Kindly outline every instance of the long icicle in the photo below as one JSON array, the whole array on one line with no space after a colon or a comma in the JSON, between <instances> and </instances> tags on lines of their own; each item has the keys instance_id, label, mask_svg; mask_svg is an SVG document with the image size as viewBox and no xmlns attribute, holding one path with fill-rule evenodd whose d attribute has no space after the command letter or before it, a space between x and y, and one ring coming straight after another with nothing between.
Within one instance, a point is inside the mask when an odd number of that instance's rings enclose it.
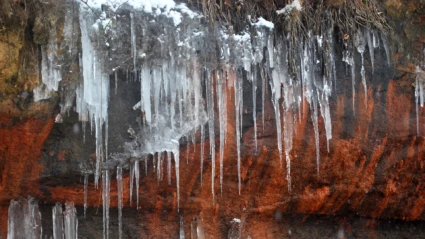
<instances>
[{"instance_id":1,"label":"long icicle","mask_svg":"<svg viewBox=\"0 0 425 239\"><path fill-rule=\"evenodd\" d=\"M88 178L89 174L86 173L84 176L84 218L86 218L87 205L88 183Z\"/></svg>"},{"instance_id":2,"label":"long icicle","mask_svg":"<svg viewBox=\"0 0 425 239\"><path fill-rule=\"evenodd\" d=\"M137 158L134 163L134 172L136 188L136 208L139 209L139 192L140 176L140 172L139 161Z\"/></svg>"},{"instance_id":3,"label":"long icicle","mask_svg":"<svg viewBox=\"0 0 425 239\"><path fill-rule=\"evenodd\" d=\"M203 178L203 165L204 157L205 137L205 129L204 124L201 124L201 152L200 169L201 174L200 176L201 184L202 186Z\"/></svg>"},{"instance_id":4,"label":"long icicle","mask_svg":"<svg viewBox=\"0 0 425 239\"><path fill-rule=\"evenodd\" d=\"M257 80L257 67L258 66L254 65L252 75L252 88L253 106L253 113L254 131L255 150L255 153L257 153L257 122L256 117L257 119L256 110L256 98Z\"/></svg>"},{"instance_id":5,"label":"long icicle","mask_svg":"<svg viewBox=\"0 0 425 239\"><path fill-rule=\"evenodd\" d=\"M168 185L171 185L171 152L169 151L167 151L167 171L168 181Z\"/></svg>"},{"instance_id":6,"label":"long icicle","mask_svg":"<svg viewBox=\"0 0 425 239\"><path fill-rule=\"evenodd\" d=\"M241 166L241 159L240 144L241 134L240 129L241 131L240 124L241 124L240 120L241 114L240 115L241 107L240 109L241 103L240 104L241 99L241 95L240 97L241 92L240 89L241 85L239 77L238 76L234 78L235 103L235 107L236 127L236 133L237 153L237 160L238 180L238 192L240 196L241 190L241 174L240 170Z\"/></svg>"},{"instance_id":7,"label":"long icicle","mask_svg":"<svg viewBox=\"0 0 425 239\"><path fill-rule=\"evenodd\" d=\"M214 181L215 177L215 142L214 121L214 92L213 79L208 69L207 69L206 73L207 95L207 101L208 117L209 131L210 151L212 167L211 186L213 198L213 205L215 202Z\"/></svg>"},{"instance_id":8,"label":"long icicle","mask_svg":"<svg viewBox=\"0 0 425 239\"><path fill-rule=\"evenodd\" d=\"M222 79L218 73L217 75L216 84L216 88L218 99L218 106L219 113L220 141L220 191L222 194L223 174L223 162L224 152L225 134L225 130L226 126L225 121L225 111L226 109L224 105L224 99L225 89L223 89L225 84L223 84L223 77Z\"/></svg>"},{"instance_id":9,"label":"long icicle","mask_svg":"<svg viewBox=\"0 0 425 239\"><path fill-rule=\"evenodd\" d=\"M117 179L118 197L118 215L119 233L119 239L123 238L122 237L122 217L123 199L123 191L122 172L122 168L123 167L119 166L117 168Z\"/></svg>"},{"instance_id":10,"label":"long icicle","mask_svg":"<svg viewBox=\"0 0 425 239\"><path fill-rule=\"evenodd\" d=\"M174 156L175 166L176 177L177 195L177 202L178 210L179 212L180 204L180 179L179 164L180 160L179 155L179 149L178 149L173 152Z\"/></svg>"}]
</instances>

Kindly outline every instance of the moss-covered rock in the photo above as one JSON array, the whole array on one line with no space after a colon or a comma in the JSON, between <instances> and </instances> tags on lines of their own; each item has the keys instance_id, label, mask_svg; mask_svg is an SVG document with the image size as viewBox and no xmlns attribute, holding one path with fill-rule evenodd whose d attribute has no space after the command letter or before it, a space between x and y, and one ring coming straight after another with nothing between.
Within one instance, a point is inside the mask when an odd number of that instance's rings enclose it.
<instances>
[{"instance_id":1,"label":"moss-covered rock","mask_svg":"<svg viewBox=\"0 0 425 239\"><path fill-rule=\"evenodd\" d=\"M20 55L20 51L23 45L23 33L18 28L17 30L7 31L0 35L0 93L7 94L15 92L15 84L17 80L18 76L19 63Z\"/></svg>"},{"instance_id":2,"label":"moss-covered rock","mask_svg":"<svg viewBox=\"0 0 425 239\"><path fill-rule=\"evenodd\" d=\"M33 35L34 43L38 44L43 45L47 44L49 39L49 28L47 24L41 17L37 17L35 20L33 29Z\"/></svg>"}]
</instances>

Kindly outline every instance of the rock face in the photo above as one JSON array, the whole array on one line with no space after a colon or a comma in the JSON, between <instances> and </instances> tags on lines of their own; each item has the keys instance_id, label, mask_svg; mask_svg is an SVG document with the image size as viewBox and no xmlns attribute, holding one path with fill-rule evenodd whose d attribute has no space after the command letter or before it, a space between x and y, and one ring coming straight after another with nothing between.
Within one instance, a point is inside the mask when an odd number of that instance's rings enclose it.
<instances>
[{"instance_id":1,"label":"rock face","mask_svg":"<svg viewBox=\"0 0 425 239\"><path fill-rule=\"evenodd\" d=\"M366 96L358 73L356 80L355 111L352 104L351 76L346 73L346 64L341 60L336 60L337 82L335 93L330 98L332 126L332 138L327 149L323 119L319 117L320 152L321 164L317 173L314 131L307 101L303 101L300 113L301 117L296 126L291 154L291 169L292 189L289 193L286 178L285 162L280 163L276 139L276 126L270 87L267 88L263 115L261 105L261 92L257 91L257 110L258 149L253 145L254 129L252 115L252 84L244 80L241 175L242 183L241 196L238 192L237 156L236 152L234 92L232 88L228 89L226 144L224 154L224 171L223 192L220 191L218 169L215 175L215 203L213 204L211 189L211 160L206 153L201 180L200 154L201 150L200 135L196 135L195 144L182 144L180 150L180 208L178 212L174 167L172 175L173 184L168 185L166 172L159 182L150 157L146 168L141 164L140 207L137 214L134 202L130 207L128 170L124 169L124 196L127 231L138 231L129 225L143 224L140 234L159 237L177 235L180 215L184 218L186 237L190 237L190 224L203 225L206 235L226 237L228 229L235 230L230 222L234 218L241 218L247 222L247 228L266 228L276 226L273 221L266 225L261 224L262 217L276 217L283 213L316 214L411 220L425 220L425 178L423 174L425 153L425 110L420 107L416 113L414 79L416 62L408 61L408 44L414 45L414 54L423 54L425 35L418 30L413 33L412 28L423 29L421 9L412 14L411 4L407 10L397 1L385 1L389 14L410 11L402 16L393 15L394 30L402 44L395 42L392 47L391 65L388 64L385 49L381 47L375 51L374 72L369 55L365 54L366 77L368 84ZM0 109L0 238L7 233L7 209L9 200L30 194L49 206L57 202L73 201L81 207L84 203L84 186L81 173L81 165L95 165L95 137L88 123L84 131L74 111L65 116L62 124L54 124L54 118L58 110L54 107L56 99L41 103L32 103L21 90L18 94L4 96ZM117 93L110 93L109 118L109 152L119 152L123 142L130 140L127 131L130 125L138 125L134 120L139 113L130 108L140 100L140 83L119 75ZM89 220L95 220L93 210L101 204L101 191L95 189L91 175L88 192ZM117 207L117 183L113 173L111 185L111 207ZM405 19L420 19L403 29L398 24ZM336 58L342 60L342 48L336 48ZM219 157L219 138L216 134L216 158ZM246 229L244 235L263 237ZM101 232L101 227L94 229L83 223L87 231L94 230ZM209 142L205 140L205 153L209 151ZM9 69L17 73L16 65L12 64ZM356 65L360 66L360 56L356 55ZM215 132L219 132L219 123L215 122ZM280 231L277 235L287 235L288 231ZM419 121L419 135L417 135L417 116ZM115 82L111 80L111 89L115 89ZM337 44L343 45L341 38Z\"/></svg>"}]
</instances>

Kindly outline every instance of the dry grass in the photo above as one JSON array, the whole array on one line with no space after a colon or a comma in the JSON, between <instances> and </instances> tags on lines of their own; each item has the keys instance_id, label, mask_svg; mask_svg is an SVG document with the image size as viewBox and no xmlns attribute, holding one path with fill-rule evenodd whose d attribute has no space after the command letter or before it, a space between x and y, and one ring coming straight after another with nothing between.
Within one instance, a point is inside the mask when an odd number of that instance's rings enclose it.
<instances>
[{"instance_id":1,"label":"dry grass","mask_svg":"<svg viewBox=\"0 0 425 239\"><path fill-rule=\"evenodd\" d=\"M379 10L381 7L377 0L346 0L337 8L326 3L322 0L302 0L303 10L299 12L295 10L286 15L277 15L276 11L293 1L291 0L277 1L267 0L192 0L187 2L192 6L199 7L210 23L219 22L228 26L233 26L236 32L241 31L246 24L247 16L256 17L262 17L275 23L277 29L287 32L291 32L293 37L297 36L302 37L307 36L307 31L311 30L315 33L323 32L325 26L327 27L331 24L339 29L341 32L349 34L355 33L360 28L375 28L382 32L387 33L392 31L383 13Z\"/></svg>"}]
</instances>

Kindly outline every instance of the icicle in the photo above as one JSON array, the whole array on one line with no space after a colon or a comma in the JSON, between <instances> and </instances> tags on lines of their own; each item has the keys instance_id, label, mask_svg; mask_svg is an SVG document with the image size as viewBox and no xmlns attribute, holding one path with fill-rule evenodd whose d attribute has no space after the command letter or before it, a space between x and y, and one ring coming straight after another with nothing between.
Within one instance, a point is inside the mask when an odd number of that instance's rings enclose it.
<instances>
[{"instance_id":1,"label":"icicle","mask_svg":"<svg viewBox=\"0 0 425 239\"><path fill-rule=\"evenodd\" d=\"M372 34L371 30L367 30L365 33L367 38L367 43L369 51L371 64L372 68L372 75L374 72L374 45L372 37L373 33Z\"/></svg>"},{"instance_id":2,"label":"icicle","mask_svg":"<svg viewBox=\"0 0 425 239\"><path fill-rule=\"evenodd\" d=\"M83 143L85 143L86 135L86 122L82 122L83 137Z\"/></svg>"},{"instance_id":3,"label":"icicle","mask_svg":"<svg viewBox=\"0 0 425 239\"><path fill-rule=\"evenodd\" d=\"M61 70L60 65L57 64L57 60L55 54L58 49L56 41L57 39L55 30L51 30L50 33L48 45L44 47L41 47L42 62L41 63L41 71L42 83L38 87L34 89L34 101L37 102L37 101L50 98L50 92L54 91L58 91L59 83L62 79Z\"/></svg>"},{"instance_id":4,"label":"icicle","mask_svg":"<svg viewBox=\"0 0 425 239\"><path fill-rule=\"evenodd\" d=\"M134 13L130 13L130 24L131 32L130 30L131 36L131 50L133 61L134 72L136 73L136 67L137 53L137 49L135 29L134 17Z\"/></svg>"},{"instance_id":5,"label":"icicle","mask_svg":"<svg viewBox=\"0 0 425 239\"><path fill-rule=\"evenodd\" d=\"M96 43L90 39L94 28L92 27L94 22L91 11L85 9L83 5L81 5L79 18L81 31L82 64L83 68L84 87L84 93L81 98L87 110L88 109L91 120L94 124L96 132L96 159L95 182L95 187L97 188L100 175L100 169L105 157L106 152L102 146L108 142L103 140L103 125L108 122L108 113L107 115L109 92L109 74L103 72L103 65L102 58L97 55L101 55L96 50ZM86 115L87 112L76 111L80 114Z\"/></svg>"},{"instance_id":6,"label":"icicle","mask_svg":"<svg viewBox=\"0 0 425 239\"><path fill-rule=\"evenodd\" d=\"M383 33L381 33L381 37L383 44L386 54L387 60L388 65L391 65L391 61L390 50L388 45L388 41L387 36Z\"/></svg>"},{"instance_id":7,"label":"icicle","mask_svg":"<svg viewBox=\"0 0 425 239\"><path fill-rule=\"evenodd\" d=\"M193 133L191 137L192 138L193 152L196 156L196 133L198 129L198 126Z\"/></svg>"},{"instance_id":8,"label":"icicle","mask_svg":"<svg viewBox=\"0 0 425 239\"><path fill-rule=\"evenodd\" d=\"M288 192L292 191L291 190L291 160L289 155L289 151L291 150L286 150L285 148L286 162L287 174L286 178L288 183Z\"/></svg>"},{"instance_id":9,"label":"icicle","mask_svg":"<svg viewBox=\"0 0 425 239\"><path fill-rule=\"evenodd\" d=\"M202 181L203 177L203 168L204 154L204 150L205 144L204 146L205 138L205 131L204 126L205 125L201 124L201 154L200 152L201 156L200 165L201 177L200 175L201 184L202 186L203 179Z\"/></svg>"},{"instance_id":10,"label":"icicle","mask_svg":"<svg viewBox=\"0 0 425 239\"><path fill-rule=\"evenodd\" d=\"M197 222L195 217L193 221L191 221L190 228L190 238L192 239L196 239L198 238L197 233Z\"/></svg>"},{"instance_id":11,"label":"icicle","mask_svg":"<svg viewBox=\"0 0 425 239\"><path fill-rule=\"evenodd\" d=\"M218 99L219 120L220 134L220 190L222 194L223 174L223 162L224 154L225 134L226 125L225 118L226 117L225 98L226 90L225 90L223 82L224 78L221 78L219 74L217 74L216 87Z\"/></svg>"},{"instance_id":12,"label":"icicle","mask_svg":"<svg viewBox=\"0 0 425 239\"><path fill-rule=\"evenodd\" d=\"M42 238L41 214L38 206L38 202L31 197L28 197L28 199L22 198L17 201L11 200L8 211L8 230L7 239L23 238L40 239Z\"/></svg>"},{"instance_id":13,"label":"icicle","mask_svg":"<svg viewBox=\"0 0 425 239\"><path fill-rule=\"evenodd\" d=\"M316 154L317 173L319 174L320 170L320 148L319 139L318 120L318 113L317 98L313 97L313 109L312 116L313 124L315 135Z\"/></svg>"},{"instance_id":14,"label":"icicle","mask_svg":"<svg viewBox=\"0 0 425 239\"><path fill-rule=\"evenodd\" d=\"M261 66L260 69L262 85L262 132L264 135L265 117L265 101L266 87L266 83L267 79L265 73L264 74L264 70Z\"/></svg>"},{"instance_id":15,"label":"icicle","mask_svg":"<svg viewBox=\"0 0 425 239\"><path fill-rule=\"evenodd\" d=\"M160 99L160 95L162 82L162 78L160 76L161 74L159 70L157 69L153 69L152 79L153 85L153 91L154 107L154 111L156 123L158 120L159 111Z\"/></svg>"},{"instance_id":16,"label":"icicle","mask_svg":"<svg viewBox=\"0 0 425 239\"><path fill-rule=\"evenodd\" d=\"M87 204L88 188L88 180L89 174L86 173L84 176L84 218L86 218Z\"/></svg>"},{"instance_id":17,"label":"icicle","mask_svg":"<svg viewBox=\"0 0 425 239\"><path fill-rule=\"evenodd\" d=\"M183 103L182 105L183 99L183 95L184 95L182 91L182 85L180 85L184 82L180 82L186 78L184 77L180 76L176 76L179 77L180 83L177 89L177 95L179 111L180 127L181 129L183 126Z\"/></svg>"},{"instance_id":18,"label":"icicle","mask_svg":"<svg viewBox=\"0 0 425 239\"><path fill-rule=\"evenodd\" d=\"M350 68L351 68L352 84L352 99L353 113L355 116L355 67L354 58L352 64Z\"/></svg>"},{"instance_id":19,"label":"icicle","mask_svg":"<svg viewBox=\"0 0 425 239\"><path fill-rule=\"evenodd\" d=\"M136 188L136 208L139 209L139 193L140 177L140 172L139 161L137 158L134 163L134 172Z\"/></svg>"},{"instance_id":20,"label":"icicle","mask_svg":"<svg viewBox=\"0 0 425 239\"><path fill-rule=\"evenodd\" d=\"M362 65L361 71L362 83L364 88L365 100L365 105L367 109L367 84L365 74L364 64L364 60L363 53L361 53L361 57Z\"/></svg>"},{"instance_id":21,"label":"icicle","mask_svg":"<svg viewBox=\"0 0 425 239\"><path fill-rule=\"evenodd\" d=\"M352 85L352 99L353 113L355 116L355 65L353 53L354 52L346 50L343 54L343 61L347 63L347 65L349 65L351 69Z\"/></svg>"},{"instance_id":22,"label":"icicle","mask_svg":"<svg viewBox=\"0 0 425 239\"><path fill-rule=\"evenodd\" d=\"M277 132L277 141L279 153L280 165L282 168L282 137L281 124L280 107L279 100L281 97L281 89L279 73L278 74L277 70L273 70L272 73L272 79L270 82L273 98L273 103L275 111L276 130Z\"/></svg>"},{"instance_id":23,"label":"icicle","mask_svg":"<svg viewBox=\"0 0 425 239\"><path fill-rule=\"evenodd\" d=\"M416 68L416 72L415 91L416 111L416 119L417 129L417 133L418 137L420 135L419 120L419 104L422 108L424 105L425 98L424 91L424 72L421 68L417 66Z\"/></svg>"},{"instance_id":24,"label":"icicle","mask_svg":"<svg viewBox=\"0 0 425 239\"><path fill-rule=\"evenodd\" d=\"M288 184L288 191L291 191L291 178L290 173L291 163L289 154L292 149L293 127L293 123L294 125L293 118L292 105L294 101L292 97L293 89L290 85L285 85L284 90L285 107L284 112L284 141L286 160L287 175L286 177Z\"/></svg>"},{"instance_id":25,"label":"icicle","mask_svg":"<svg viewBox=\"0 0 425 239\"><path fill-rule=\"evenodd\" d=\"M237 76L238 77L234 77L235 83L234 89L235 93L235 107L236 127L235 125L236 130L236 134L237 154L237 160L238 180L238 192L240 196L241 190L241 174L240 170L241 166L241 154L240 150L241 142L240 143L241 137L241 126L240 128L241 122L241 113L240 115L241 107L241 102L240 102L242 97L241 94L242 94L241 89L242 85L241 81L242 81L241 77Z\"/></svg>"},{"instance_id":26,"label":"icicle","mask_svg":"<svg viewBox=\"0 0 425 239\"><path fill-rule=\"evenodd\" d=\"M175 103L177 95L177 91L176 80L178 80L174 78L172 81L171 79L169 83L170 91L170 121L171 129L174 129L175 125L175 118L174 120L175 114ZM172 76L175 77L175 75Z\"/></svg>"},{"instance_id":27,"label":"icicle","mask_svg":"<svg viewBox=\"0 0 425 239\"><path fill-rule=\"evenodd\" d=\"M134 165L130 164L130 168L129 171L130 169L129 175L130 173L130 182L129 195L130 193L129 200L130 206L132 205L133 191L134 175Z\"/></svg>"},{"instance_id":28,"label":"icicle","mask_svg":"<svg viewBox=\"0 0 425 239\"><path fill-rule=\"evenodd\" d=\"M122 237L122 217L123 199L123 189L122 172L122 168L123 167L119 166L117 168L117 174L116 179L117 177L118 199L118 216L119 234L119 239L123 238Z\"/></svg>"},{"instance_id":29,"label":"icicle","mask_svg":"<svg viewBox=\"0 0 425 239\"><path fill-rule=\"evenodd\" d=\"M208 69L206 71L206 79L205 77L207 87L206 91L207 95L207 99L208 119L209 131L210 151L212 167L212 174L211 183L213 203L214 205L215 201L214 183L215 175L215 142L214 121L214 94L213 79Z\"/></svg>"},{"instance_id":30,"label":"icicle","mask_svg":"<svg viewBox=\"0 0 425 239\"><path fill-rule=\"evenodd\" d=\"M179 155L179 150L177 149L173 152L174 156L175 166L176 176L177 194L177 200L178 210L179 212L180 204L180 181L179 164L179 160L180 162Z\"/></svg>"},{"instance_id":31,"label":"icicle","mask_svg":"<svg viewBox=\"0 0 425 239\"><path fill-rule=\"evenodd\" d=\"M102 192L103 212L103 238L109 239L109 216L110 196L110 179L109 170L103 170L102 173Z\"/></svg>"},{"instance_id":32,"label":"icicle","mask_svg":"<svg viewBox=\"0 0 425 239\"><path fill-rule=\"evenodd\" d=\"M163 181L164 177L164 168L163 163L164 165L163 161L165 160L163 160L165 156L165 153L163 157L162 155L162 153L161 151L160 166L161 170L160 181Z\"/></svg>"},{"instance_id":33,"label":"icicle","mask_svg":"<svg viewBox=\"0 0 425 239\"><path fill-rule=\"evenodd\" d=\"M167 169L168 181L168 185L171 185L171 152L169 151L167 151Z\"/></svg>"},{"instance_id":34,"label":"icicle","mask_svg":"<svg viewBox=\"0 0 425 239\"><path fill-rule=\"evenodd\" d=\"M62 205L60 203L56 203L56 205L52 208L52 212L53 230L53 239L63 239L64 237L64 222Z\"/></svg>"},{"instance_id":35,"label":"icicle","mask_svg":"<svg viewBox=\"0 0 425 239\"><path fill-rule=\"evenodd\" d=\"M318 96L320 107L321 114L324 120L326 134L327 144L327 150L329 154L329 142L332 137L332 131L331 120L329 102L330 91L331 91L329 86L328 86L324 76L324 83L323 92L321 93L318 92Z\"/></svg>"},{"instance_id":36,"label":"icicle","mask_svg":"<svg viewBox=\"0 0 425 239\"><path fill-rule=\"evenodd\" d=\"M239 111L240 115L239 121L240 119L240 133L242 138L243 128L243 115L244 111L243 104L243 81L241 80L240 85L239 92L240 90L239 95L240 99L239 104L239 109L240 107ZM242 80L243 78L241 77Z\"/></svg>"},{"instance_id":37,"label":"icicle","mask_svg":"<svg viewBox=\"0 0 425 239\"><path fill-rule=\"evenodd\" d=\"M333 38L334 34L333 27L332 27L328 30L327 35L327 39L328 47L331 49L328 49L329 62L331 67L330 78L334 80L334 88L336 91L337 83L336 71L335 60L335 54ZM331 81L329 85L333 84L332 83L332 81ZM330 88L332 88L331 86Z\"/></svg>"},{"instance_id":38,"label":"icicle","mask_svg":"<svg viewBox=\"0 0 425 239\"><path fill-rule=\"evenodd\" d=\"M95 185L97 189L97 184L100 176L101 166L101 165L103 162L103 151L102 132L101 128L102 126L100 120L101 119L95 119L95 123L96 131L95 129L96 135L96 162L95 181Z\"/></svg>"},{"instance_id":39,"label":"icicle","mask_svg":"<svg viewBox=\"0 0 425 239\"><path fill-rule=\"evenodd\" d=\"M141 98L143 103L141 108L144 115L144 118L148 124L150 124L152 120L151 105L151 79L149 69L143 67L141 71Z\"/></svg>"},{"instance_id":40,"label":"icicle","mask_svg":"<svg viewBox=\"0 0 425 239\"><path fill-rule=\"evenodd\" d=\"M65 239L77 239L78 237L78 224L77 213L73 202L67 202L65 203L64 220L65 228L64 232L65 236Z\"/></svg>"},{"instance_id":41,"label":"icicle","mask_svg":"<svg viewBox=\"0 0 425 239\"><path fill-rule=\"evenodd\" d=\"M373 48L378 48L379 46L379 37L377 36L377 32L374 30L372 30L373 40L372 38L373 44Z\"/></svg>"},{"instance_id":42,"label":"icicle","mask_svg":"<svg viewBox=\"0 0 425 239\"><path fill-rule=\"evenodd\" d=\"M273 36L269 36L267 44L268 55L269 57L268 61L269 69L274 68L274 49Z\"/></svg>"},{"instance_id":43,"label":"icicle","mask_svg":"<svg viewBox=\"0 0 425 239\"><path fill-rule=\"evenodd\" d=\"M181 239L185 239L184 223L183 217L180 216L180 222L179 237Z\"/></svg>"},{"instance_id":44,"label":"icicle","mask_svg":"<svg viewBox=\"0 0 425 239\"><path fill-rule=\"evenodd\" d=\"M304 49L301 62L302 66L302 75L304 86L306 89L304 95L309 103L311 111L311 117L313 122L313 126L315 134L316 156L317 171L319 174L320 166L320 150L319 146L318 123L318 114L317 97L315 97L315 92L316 88L313 87L317 84L315 79L316 75L314 68L315 55L313 54L315 53L312 42L308 41L305 46ZM351 63L349 60L350 58L347 59L347 55L350 52L344 52L344 60L347 64Z\"/></svg>"},{"instance_id":45,"label":"icicle","mask_svg":"<svg viewBox=\"0 0 425 239\"><path fill-rule=\"evenodd\" d=\"M144 160L145 162L145 176L147 176L148 168L148 156L146 155Z\"/></svg>"},{"instance_id":46,"label":"icicle","mask_svg":"<svg viewBox=\"0 0 425 239\"><path fill-rule=\"evenodd\" d=\"M187 136L186 139L187 143L186 158L186 164L188 165L189 160L190 148L190 143L189 136Z\"/></svg>"},{"instance_id":47,"label":"icicle","mask_svg":"<svg viewBox=\"0 0 425 239\"><path fill-rule=\"evenodd\" d=\"M106 118L104 123L105 127L104 133L105 139L104 143L105 145L105 150L104 154L105 156L102 155L105 161L107 160L108 156L108 145L109 129L109 125L108 118ZM109 102L109 98L108 96L108 100Z\"/></svg>"},{"instance_id":48,"label":"icicle","mask_svg":"<svg viewBox=\"0 0 425 239\"><path fill-rule=\"evenodd\" d=\"M153 167L153 171L155 174L156 170L156 166L157 168L156 162L155 153L153 153L152 156L152 160L153 164L152 162Z\"/></svg>"},{"instance_id":49,"label":"icicle","mask_svg":"<svg viewBox=\"0 0 425 239\"><path fill-rule=\"evenodd\" d=\"M194 107L194 118L196 122L199 122L199 120L200 104L202 92L201 89L201 80L199 74L199 68L196 58L193 62L193 73L192 75L194 87L194 100L195 98ZM192 137L193 141L195 138L196 137Z\"/></svg>"},{"instance_id":50,"label":"icicle","mask_svg":"<svg viewBox=\"0 0 425 239\"><path fill-rule=\"evenodd\" d=\"M162 152L158 152L157 157L158 155L157 164L157 181L159 185L159 180L160 182L162 172L161 171L161 156Z\"/></svg>"},{"instance_id":51,"label":"icicle","mask_svg":"<svg viewBox=\"0 0 425 239\"><path fill-rule=\"evenodd\" d=\"M117 69L114 73L115 83L115 95L117 95L118 83L118 79L117 72L118 74Z\"/></svg>"},{"instance_id":52,"label":"icicle","mask_svg":"<svg viewBox=\"0 0 425 239\"><path fill-rule=\"evenodd\" d=\"M256 65L253 67L252 84L252 88L253 106L253 114L254 130L255 152L256 154L257 152L257 122L256 117L257 119L256 110L256 98L257 80L257 73L256 75L257 70L257 66Z\"/></svg>"},{"instance_id":53,"label":"icicle","mask_svg":"<svg viewBox=\"0 0 425 239\"><path fill-rule=\"evenodd\" d=\"M356 34L355 36L354 43L357 49L361 56L361 65L362 63L361 70L361 74L362 82L365 94L365 105L367 109L367 89L365 73L364 64L364 54L366 43L365 37L363 33L359 30Z\"/></svg>"},{"instance_id":54,"label":"icicle","mask_svg":"<svg viewBox=\"0 0 425 239\"><path fill-rule=\"evenodd\" d=\"M201 212L199 217L196 217L197 223L197 239L205 239L205 232L203 220L203 213Z\"/></svg>"},{"instance_id":55,"label":"icicle","mask_svg":"<svg viewBox=\"0 0 425 239\"><path fill-rule=\"evenodd\" d=\"M424 84L423 79L419 79L419 102L421 107L425 106L424 105L425 100L424 89Z\"/></svg>"}]
</instances>

